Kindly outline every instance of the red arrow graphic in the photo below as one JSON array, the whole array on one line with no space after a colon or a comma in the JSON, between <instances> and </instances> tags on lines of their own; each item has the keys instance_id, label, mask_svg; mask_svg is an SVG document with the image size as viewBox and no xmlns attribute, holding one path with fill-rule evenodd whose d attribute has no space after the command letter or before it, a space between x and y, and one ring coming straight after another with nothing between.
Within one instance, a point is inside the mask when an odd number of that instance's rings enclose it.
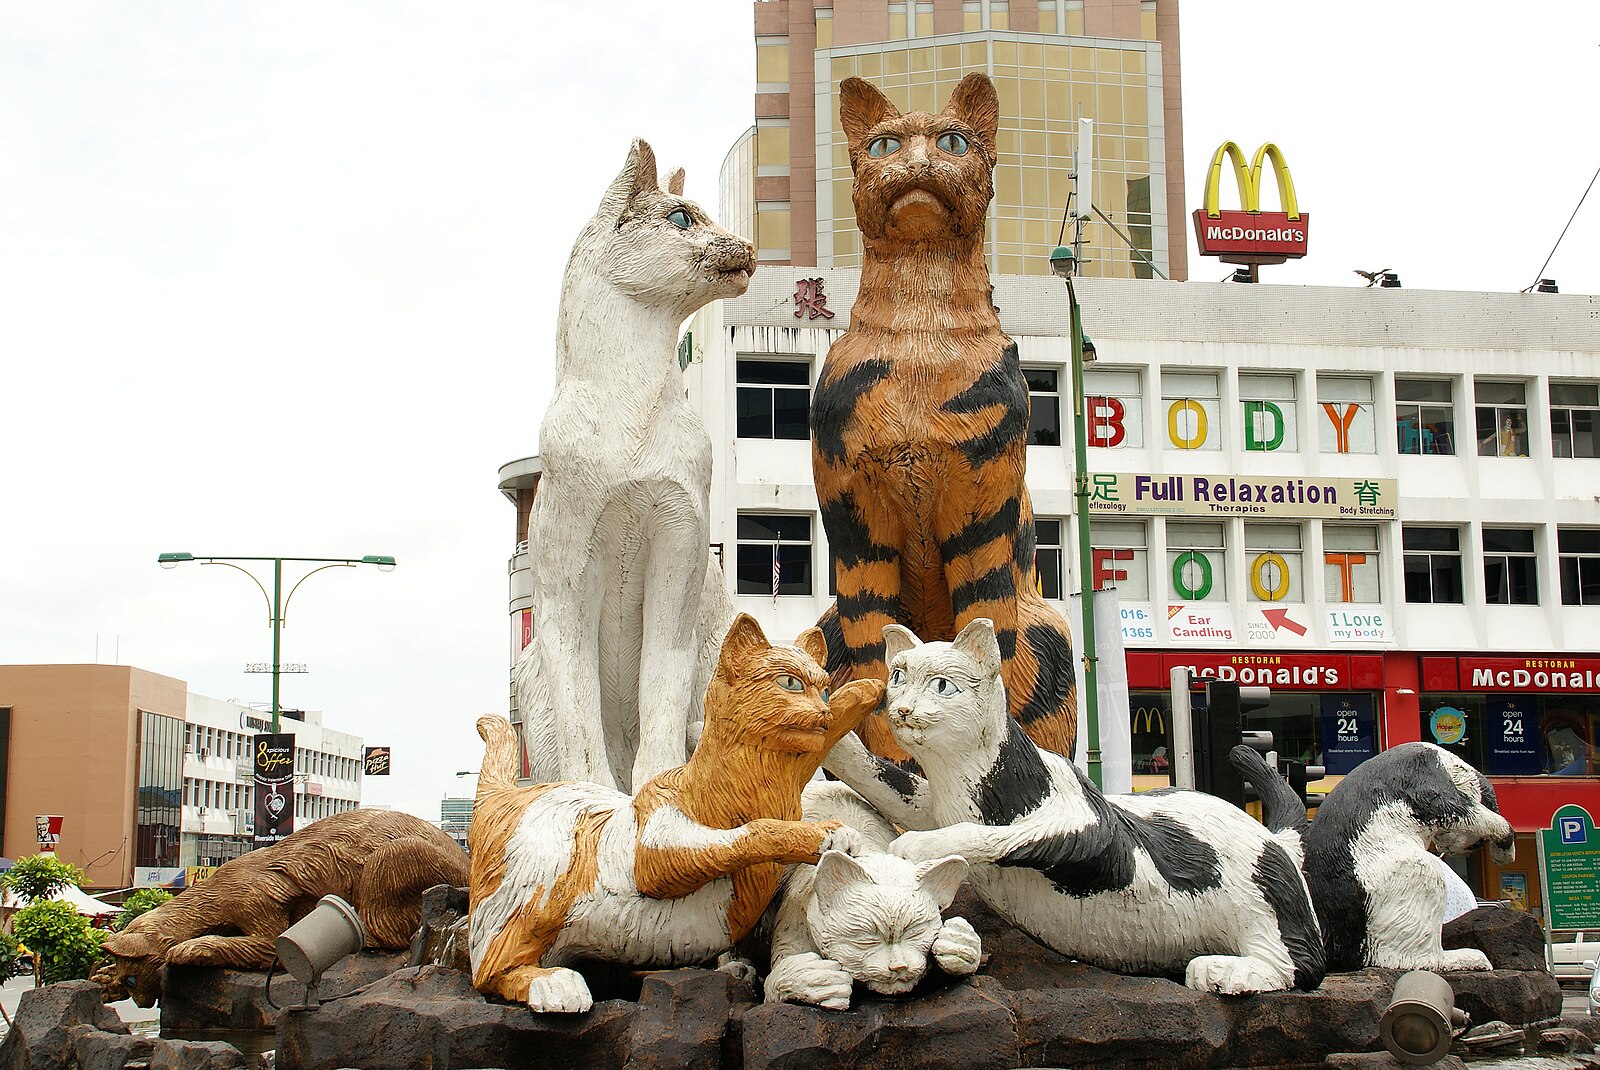
<instances>
[{"instance_id":1,"label":"red arrow graphic","mask_svg":"<svg viewBox=\"0 0 1600 1070\"><path fill-rule=\"evenodd\" d=\"M1291 619L1285 609L1268 609L1261 611L1264 618L1273 625L1275 630L1286 628L1303 637L1307 632L1306 627Z\"/></svg>"}]
</instances>

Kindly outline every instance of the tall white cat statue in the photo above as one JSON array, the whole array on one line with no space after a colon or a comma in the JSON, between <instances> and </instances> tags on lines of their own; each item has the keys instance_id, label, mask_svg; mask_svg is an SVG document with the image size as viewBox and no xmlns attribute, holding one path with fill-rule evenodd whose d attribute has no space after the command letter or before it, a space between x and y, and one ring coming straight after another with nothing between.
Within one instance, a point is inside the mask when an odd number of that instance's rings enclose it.
<instances>
[{"instance_id":1,"label":"tall white cat statue","mask_svg":"<svg viewBox=\"0 0 1600 1070\"><path fill-rule=\"evenodd\" d=\"M889 677L884 707L894 739L927 771L925 780L868 753L853 735L836 744L825 766L906 831L890 845L891 852L916 863L958 854L970 863L969 881L984 900L1006 919L1062 954L1123 973L1181 974L1190 989L1233 994L1319 986L1325 969L1322 941L1299 864L1298 839L1277 840L1243 811L1207 794L1180 792L1104 797L1068 759L1039 749L1007 713L999 647L991 620L969 622L953 642L920 643L908 630L893 624L884 629Z\"/></svg>"},{"instance_id":2,"label":"tall white cat statue","mask_svg":"<svg viewBox=\"0 0 1600 1070\"><path fill-rule=\"evenodd\" d=\"M687 739L732 612L720 575L708 554L711 445L702 421L688 403L676 354L678 329L685 318L710 301L743 294L754 269L754 247L714 223L698 205L683 198L681 170L661 190L651 147L635 139L625 164L574 245L565 274L558 321L556 389L540 430L541 477L530 524L535 635L513 674L535 781L578 780L627 791L686 760Z\"/></svg>"}]
</instances>

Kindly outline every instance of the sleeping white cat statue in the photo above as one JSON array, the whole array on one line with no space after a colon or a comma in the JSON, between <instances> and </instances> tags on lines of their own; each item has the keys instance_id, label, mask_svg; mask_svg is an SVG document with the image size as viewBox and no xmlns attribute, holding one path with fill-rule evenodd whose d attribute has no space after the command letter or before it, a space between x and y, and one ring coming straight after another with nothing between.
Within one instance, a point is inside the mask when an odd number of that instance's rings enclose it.
<instances>
[{"instance_id":1,"label":"sleeping white cat statue","mask_svg":"<svg viewBox=\"0 0 1600 1070\"><path fill-rule=\"evenodd\" d=\"M851 735L836 745L824 766L907 831L892 843L891 852L914 862L960 854L970 863L971 885L997 913L1058 952L1119 973L1182 975L1188 988L1226 994L1318 987L1324 974L1324 948L1296 853L1238 808L1201 792L1164 792L1104 798L1070 760L1038 749L1009 715L1000 673L1001 653L989 619L972 620L951 643L923 643L899 625L884 628L889 679L884 708L895 739L922 766L926 780L872 755Z\"/></svg>"},{"instance_id":2,"label":"sleeping white cat statue","mask_svg":"<svg viewBox=\"0 0 1600 1070\"><path fill-rule=\"evenodd\" d=\"M955 855L914 863L887 853L896 831L857 794L838 781L813 781L801 796L805 821L837 821L859 831L860 853L855 857L835 849L822 854L817 865L795 865L787 870L774 907L770 971L764 986L766 1002L803 1002L841 1011L849 1008L854 982L882 995L906 994L925 977L930 958L948 975L967 976L979 969L981 939L965 918L942 918L967 874L967 861Z\"/></svg>"}]
</instances>

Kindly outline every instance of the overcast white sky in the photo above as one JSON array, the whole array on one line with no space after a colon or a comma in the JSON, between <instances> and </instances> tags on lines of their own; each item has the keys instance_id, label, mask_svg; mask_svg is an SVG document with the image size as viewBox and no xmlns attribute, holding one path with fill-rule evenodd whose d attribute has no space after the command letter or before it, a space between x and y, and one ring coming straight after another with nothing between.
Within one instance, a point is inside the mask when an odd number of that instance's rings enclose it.
<instances>
[{"instance_id":1,"label":"overcast white sky","mask_svg":"<svg viewBox=\"0 0 1600 1070\"><path fill-rule=\"evenodd\" d=\"M219 568L158 569L156 553L398 557L397 571L336 570L313 577L291 603L282 657L312 670L284 678L284 706L325 710L330 725L394 747L394 777L367 780L366 799L437 820L441 796L467 793L481 754L474 719L507 707L507 559L513 548L513 511L496 490L498 466L533 452L548 393L559 276L572 240L637 134L651 140L664 166L688 167L688 194L715 208L717 171L729 145L752 121L751 6L739 0L609 5L600 23L579 3L30 4L11 0L0 8L0 662L113 661L181 678L202 695L267 702L270 677L242 673L245 662L271 660L266 602L245 577ZM1410 288L1512 291L1530 284L1600 161L1600 4L1572 2L1312 5L1185 0L1181 15L1189 206L1195 207L1212 150L1223 140L1279 143L1313 223L1310 257L1264 273L1270 283L1362 285L1351 269L1393 268ZM1600 293L1600 191L1586 203L1548 271L1567 292ZM1228 268L1195 260L1191 277L1220 280Z\"/></svg>"}]
</instances>

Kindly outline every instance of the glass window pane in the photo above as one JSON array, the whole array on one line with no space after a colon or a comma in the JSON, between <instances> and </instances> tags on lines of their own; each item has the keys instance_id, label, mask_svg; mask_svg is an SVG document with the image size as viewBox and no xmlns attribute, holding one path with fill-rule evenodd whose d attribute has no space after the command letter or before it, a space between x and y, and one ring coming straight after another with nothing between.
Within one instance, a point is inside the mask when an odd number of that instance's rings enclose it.
<instances>
[{"instance_id":1,"label":"glass window pane","mask_svg":"<svg viewBox=\"0 0 1600 1070\"><path fill-rule=\"evenodd\" d=\"M1035 391L1058 392L1058 373L1053 370L1033 368L1023 368L1023 374L1030 392Z\"/></svg>"},{"instance_id":2,"label":"glass window pane","mask_svg":"<svg viewBox=\"0 0 1600 1070\"><path fill-rule=\"evenodd\" d=\"M1600 388L1593 384L1561 383L1551 382L1549 390L1551 406L1578 406L1595 407L1600 406Z\"/></svg>"},{"instance_id":3,"label":"glass window pane","mask_svg":"<svg viewBox=\"0 0 1600 1070\"><path fill-rule=\"evenodd\" d=\"M810 368L807 362L786 360L782 361L739 359L737 363L737 381L742 384L777 384L810 386Z\"/></svg>"},{"instance_id":4,"label":"glass window pane","mask_svg":"<svg viewBox=\"0 0 1600 1070\"><path fill-rule=\"evenodd\" d=\"M1432 402L1450 403L1451 399L1450 381L1446 380L1412 379L1397 379L1395 388L1397 401Z\"/></svg>"},{"instance_id":5,"label":"glass window pane","mask_svg":"<svg viewBox=\"0 0 1600 1070\"><path fill-rule=\"evenodd\" d=\"M1378 537L1376 529L1369 527L1343 526L1324 526L1323 533L1325 549L1332 550L1376 551L1378 547Z\"/></svg>"},{"instance_id":6,"label":"glass window pane","mask_svg":"<svg viewBox=\"0 0 1600 1070\"><path fill-rule=\"evenodd\" d=\"M1459 557L1449 556L1434 556L1432 560L1433 601L1439 603L1458 604L1463 603L1461 563Z\"/></svg>"},{"instance_id":7,"label":"glass window pane","mask_svg":"<svg viewBox=\"0 0 1600 1070\"><path fill-rule=\"evenodd\" d=\"M1459 534L1456 528L1413 527L1408 526L1403 529L1403 545L1406 550L1434 550L1455 551L1459 550Z\"/></svg>"},{"instance_id":8,"label":"glass window pane","mask_svg":"<svg viewBox=\"0 0 1600 1070\"><path fill-rule=\"evenodd\" d=\"M1561 553L1571 553L1600 554L1600 529L1560 528L1557 535L1558 549Z\"/></svg>"},{"instance_id":9,"label":"glass window pane","mask_svg":"<svg viewBox=\"0 0 1600 1070\"><path fill-rule=\"evenodd\" d=\"M1059 397L1053 394L1030 394L1030 419L1028 443L1032 445L1053 446L1061 444L1059 420Z\"/></svg>"},{"instance_id":10,"label":"glass window pane","mask_svg":"<svg viewBox=\"0 0 1600 1070\"><path fill-rule=\"evenodd\" d=\"M1526 529L1497 529L1485 528L1482 533L1484 552L1533 553L1533 531Z\"/></svg>"},{"instance_id":11,"label":"glass window pane","mask_svg":"<svg viewBox=\"0 0 1600 1070\"><path fill-rule=\"evenodd\" d=\"M772 438L772 390L768 388L739 387L737 391L736 436L744 438Z\"/></svg>"},{"instance_id":12,"label":"glass window pane","mask_svg":"<svg viewBox=\"0 0 1600 1070\"><path fill-rule=\"evenodd\" d=\"M1479 406L1496 405L1525 405L1525 386L1521 383L1486 381L1479 380L1474 383L1475 400Z\"/></svg>"},{"instance_id":13,"label":"glass window pane","mask_svg":"<svg viewBox=\"0 0 1600 1070\"><path fill-rule=\"evenodd\" d=\"M1059 547L1061 543L1061 521L1056 519L1035 518L1034 522L1036 541L1037 546L1054 546Z\"/></svg>"},{"instance_id":14,"label":"glass window pane","mask_svg":"<svg viewBox=\"0 0 1600 1070\"><path fill-rule=\"evenodd\" d=\"M809 438L809 389L776 388L772 390L773 408L773 438L803 440Z\"/></svg>"}]
</instances>

